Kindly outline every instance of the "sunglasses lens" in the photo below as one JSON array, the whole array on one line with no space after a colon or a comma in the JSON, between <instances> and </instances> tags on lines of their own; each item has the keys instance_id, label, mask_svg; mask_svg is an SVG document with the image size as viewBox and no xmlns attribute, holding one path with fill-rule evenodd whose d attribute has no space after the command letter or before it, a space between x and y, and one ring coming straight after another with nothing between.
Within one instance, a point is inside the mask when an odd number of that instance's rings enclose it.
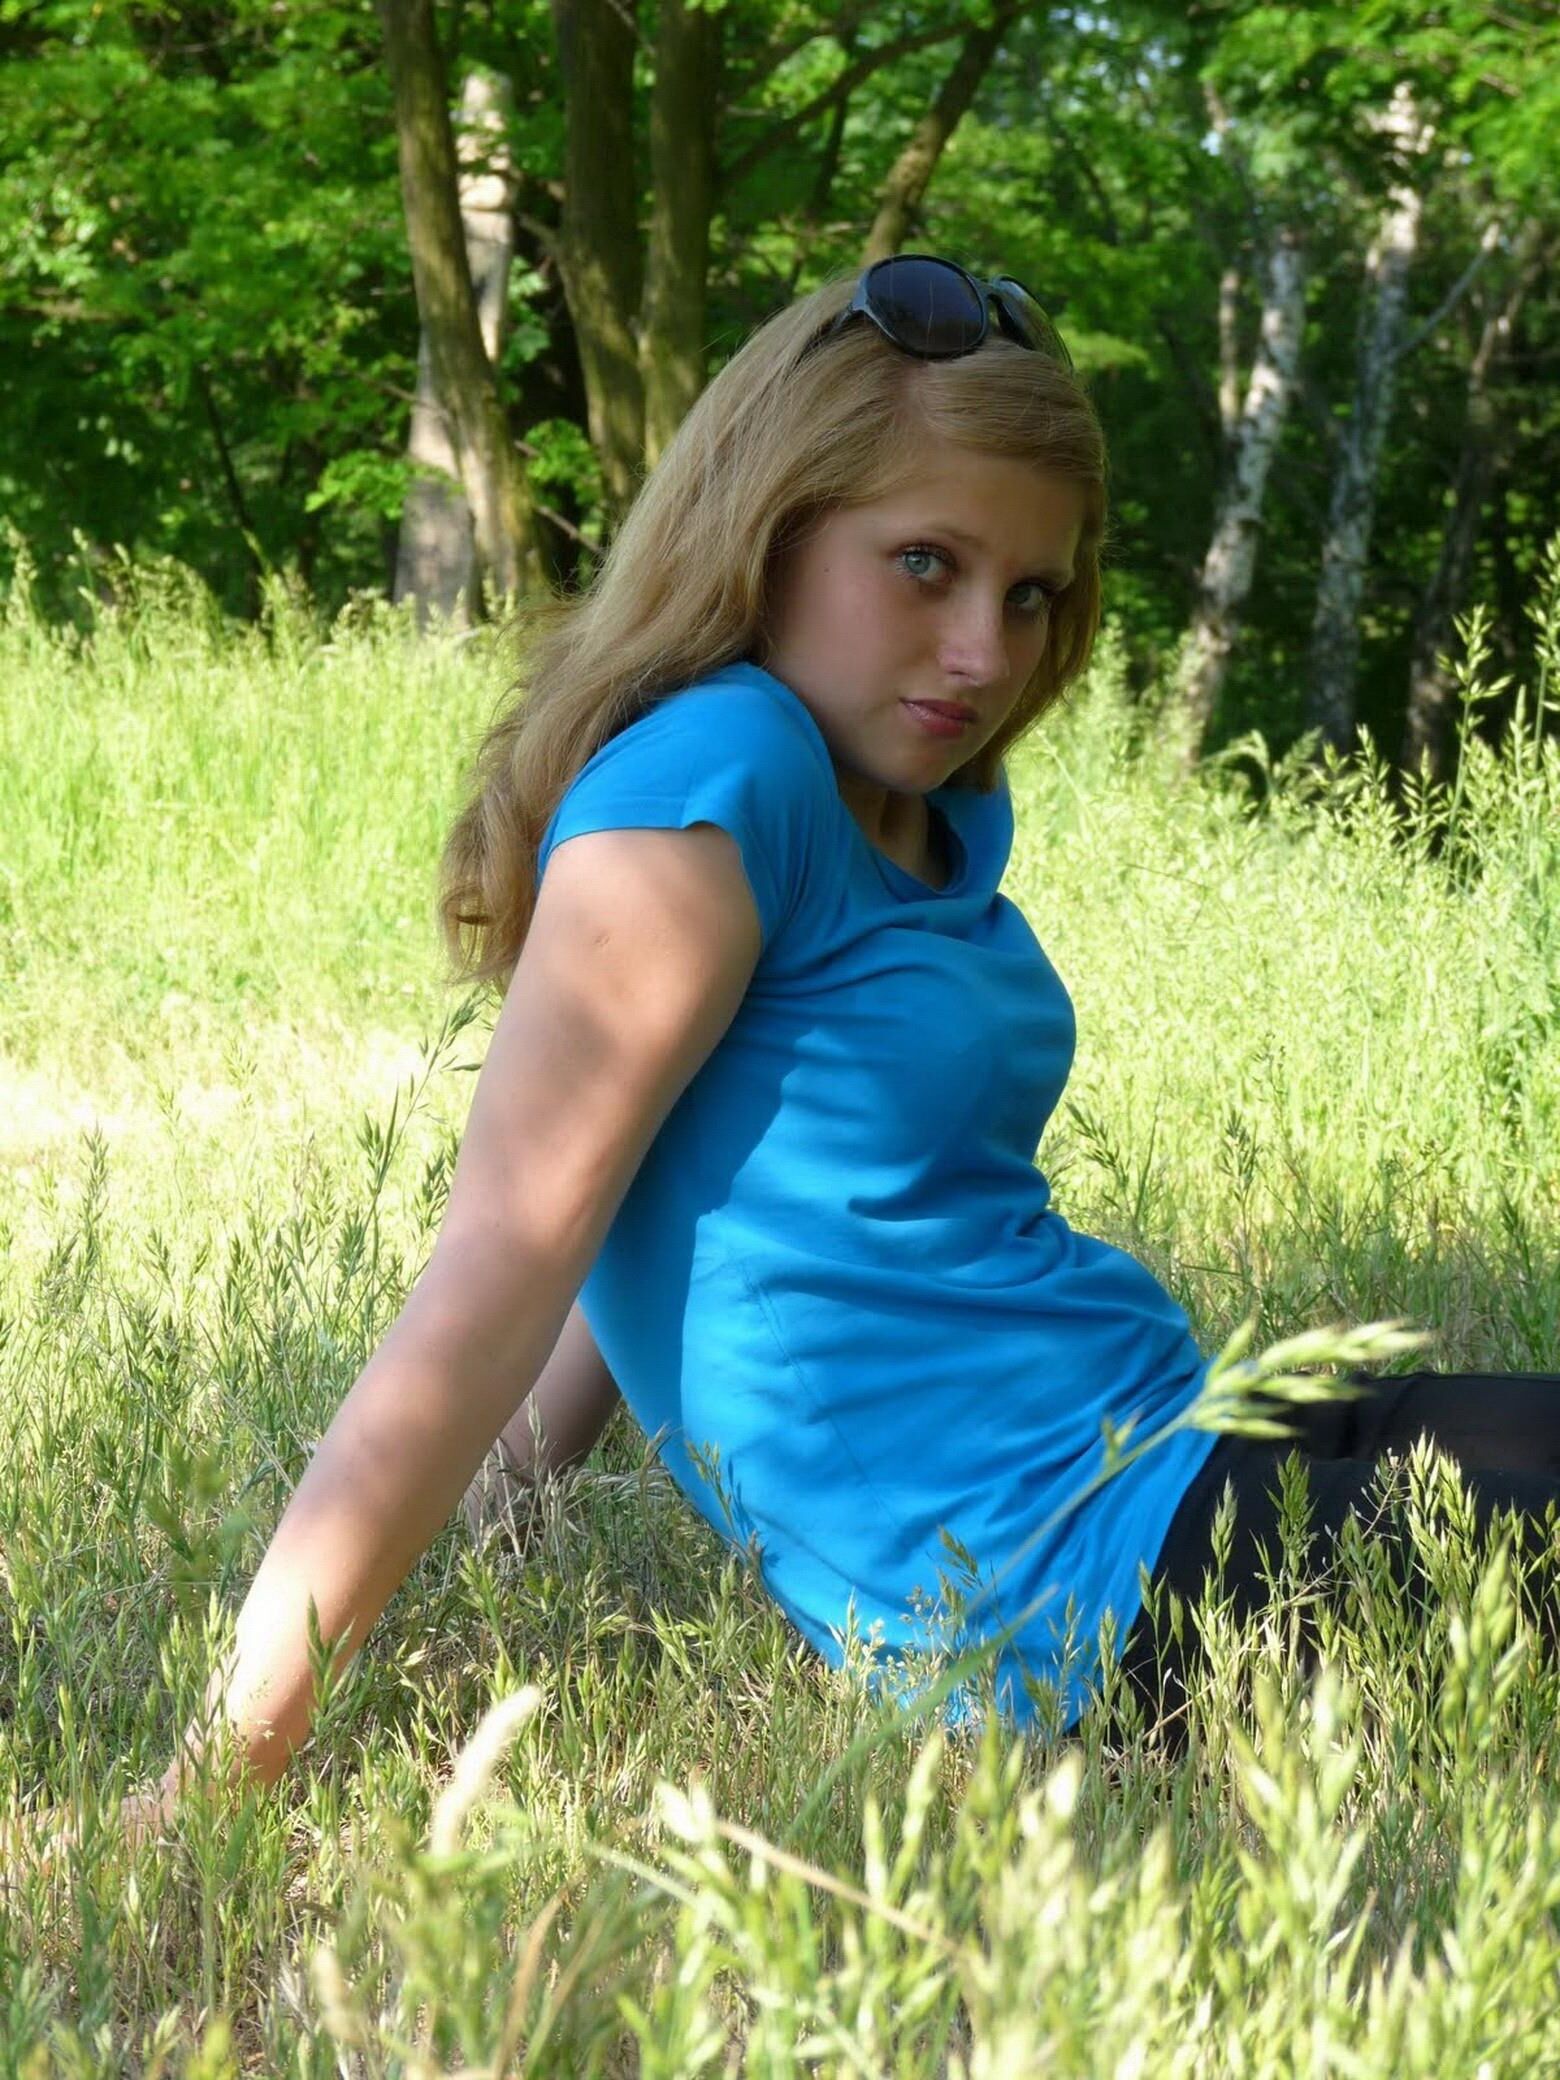
<instances>
[{"instance_id":1,"label":"sunglasses lens","mask_svg":"<svg viewBox=\"0 0 1560 2080\"><path fill-rule=\"evenodd\" d=\"M1033 294L1014 277L1005 276L995 279L991 285L1002 311L1016 332L1028 345L1058 361L1070 371L1073 367L1072 358L1055 325Z\"/></svg>"},{"instance_id":2,"label":"sunglasses lens","mask_svg":"<svg viewBox=\"0 0 1560 2080\"><path fill-rule=\"evenodd\" d=\"M904 256L881 261L869 271L866 284L872 311L889 335L910 352L931 358L954 357L973 351L984 333L985 316L981 296L967 276L958 267L930 257Z\"/></svg>"}]
</instances>

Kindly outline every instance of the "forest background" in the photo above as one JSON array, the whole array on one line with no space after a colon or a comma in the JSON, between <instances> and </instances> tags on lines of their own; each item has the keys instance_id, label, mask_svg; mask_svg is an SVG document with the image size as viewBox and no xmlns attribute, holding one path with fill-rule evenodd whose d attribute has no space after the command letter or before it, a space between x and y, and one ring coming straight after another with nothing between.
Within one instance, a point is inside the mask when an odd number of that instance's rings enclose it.
<instances>
[{"instance_id":1,"label":"forest background","mask_svg":"<svg viewBox=\"0 0 1560 2080\"><path fill-rule=\"evenodd\" d=\"M1058 317L1107 423L1116 509L1109 590L1135 685L1177 689L1194 752L1259 728L1280 748L1311 727L1342 748L1363 728L1398 765L1446 765L1454 615L1488 601L1496 672L1530 672L1528 600L1553 510L1556 398L1560 10L1546 0L1193 5L808 5L805 0L583 0L389 1L237 0L198 6L100 0L0 0L0 583L26 539L45 612L82 620L114 592L123 557L179 559L237 616L258 615L267 574L284 574L328 615L363 593L411 594L461 618L491 595L587 578L635 486L706 379L757 321L828 273L898 249L938 250L1026 280Z\"/></svg>"}]
</instances>

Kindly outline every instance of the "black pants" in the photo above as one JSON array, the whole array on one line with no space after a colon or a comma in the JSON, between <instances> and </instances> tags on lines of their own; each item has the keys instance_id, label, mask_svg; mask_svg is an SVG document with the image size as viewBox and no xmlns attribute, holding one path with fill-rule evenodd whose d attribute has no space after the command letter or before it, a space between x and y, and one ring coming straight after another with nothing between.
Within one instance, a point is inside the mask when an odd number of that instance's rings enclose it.
<instances>
[{"instance_id":1,"label":"black pants","mask_svg":"<svg viewBox=\"0 0 1560 2080\"><path fill-rule=\"evenodd\" d=\"M1388 1378L1353 1375L1360 1399L1290 1406L1278 1413L1298 1434L1284 1441L1221 1437L1178 1507L1150 1579L1191 1604L1199 1598L1213 1557L1210 1531L1227 1480L1235 1493L1234 1537L1221 1585L1241 1620L1260 1607L1267 1595L1259 1548L1265 1545L1272 1568L1280 1558L1278 1465L1293 1450L1305 1461L1309 1496L1310 1568L1324 1569L1347 1514L1354 1512L1369 1537L1376 1514L1375 1460L1388 1451L1405 1451L1425 1434L1461 1467L1481 1532L1487 1532L1496 1511L1516 1507L1535 1534L1550 1502L1560 1514L1560 1376L1536 1374L1454 1375L1424 1372ZM1177 1645L1161 1622L1159 1644L1145 1612L1129 1632L1122 1654L1122 1674L1156 1713L1162 1709L1172 1740L1197 1642L1190 1622ZM1425 1590L1405 1534L1392 1539L1393 1574L1414 1594ZM1552 1636L1560 1636L1559 1579L1536 1615Z\"/></svg>"}]
</instances>

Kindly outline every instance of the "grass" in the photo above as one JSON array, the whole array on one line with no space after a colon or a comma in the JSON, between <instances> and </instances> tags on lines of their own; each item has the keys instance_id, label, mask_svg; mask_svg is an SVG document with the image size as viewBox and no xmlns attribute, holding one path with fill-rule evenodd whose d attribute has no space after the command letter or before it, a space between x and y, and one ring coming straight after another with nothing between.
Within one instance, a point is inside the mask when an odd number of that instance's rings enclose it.
<instances>
[{"instance_id":1,"label":"grass","mask_svg":"<svg viewBox=\"0 0 1560 2080\"><path fill-rule=\"evenodd\" d=\"M431 872L465 759L506 675L492 641L419 645L396 616L366 605L328 632L279 595L259 631L232 631L174 571L129 572L85 644L49 632L14 592L0 643L0 1818L53 1802L82 1812L81 1841L52 1867L16 1851L0 1908L0 2072L24 2074L764 2074L1532 2073L1560 2065L1560 1807L1551 1760L1560 1676L1519 1613L1509 1555L1472 1537L1456 1475L1428 1452L1382 1474L1442 1592L1428 1618L1408 1613L1368 1542L1353 1544L1316 1681L1297 1664L1304 1494L1293 1492L1271 1616L1242 1634L1211 1587L1199 1618L1210 1646L1180 1758L1128 1713L1097 1712L1071 1741L926 1731L818 1664L652 1465L626 1421L544 1507L524 1555L445 1531L389 1608L283 1788L266 1799L188 1800L168 1841L128 1851L111 1826L117 1796L162 1765L290 1486L427 1252L485 1027L440 984ZM1253 1317L1258 1346L1335 1323L1402 1318L1435 1336L1420 1364L1560 1371L1560 758L1540 741L1545 680L1496 748L1468 734L1457 791L1393 800L1370 753L1321 773L1257 747L1183 784L1106 646L1089 689L1013 759L1020 828L1008 881L1078 1002L1079 1062L1042 1156L1068 1218L1139 1253L1183 1300L1207 1349ZM1539 613L1555 673L1560 564ZM1464 689L1470 714L1484 697L1476 623Z\"/></svg>"}]
</instances>

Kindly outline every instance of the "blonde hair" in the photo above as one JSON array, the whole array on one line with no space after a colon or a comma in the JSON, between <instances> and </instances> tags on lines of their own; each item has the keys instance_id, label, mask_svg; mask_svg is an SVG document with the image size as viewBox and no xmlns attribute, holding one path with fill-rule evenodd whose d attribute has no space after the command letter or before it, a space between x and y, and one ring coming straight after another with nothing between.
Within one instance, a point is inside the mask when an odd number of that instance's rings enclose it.
<instances>
[{"instance_id":1,"label":"blonde hair","mask_svg":"<svg viewBox=\"0 0 1560 2080\"><path fill-rule=\"evenodd\" d=\"M637 495L593 581L582 594L545 601L525 616L526 656L521 690L488 731L477 756L472 794L445 844L438 908L456 978L506 984L520 955L534 906L538 846L557 803L590 757L658 699L726 663L760 653L776 558L825 512L878 499L912 478L928 434L969 450L1019 459L1076 482L1085 490L1085 519L1072 581L1055 600L1043 659L1000 729L947 783L992 791L1006 750L1054 704L1087 663L1100 617L1099 547L1105 521L1104 444L1096 414L1076 377L1052 359L993 333L974 356L930 363L900 352L863 320L810 354L808 342L850 299L855 275L831 280L763 324L703 391Z\"/></svg>"}]
</instances>

